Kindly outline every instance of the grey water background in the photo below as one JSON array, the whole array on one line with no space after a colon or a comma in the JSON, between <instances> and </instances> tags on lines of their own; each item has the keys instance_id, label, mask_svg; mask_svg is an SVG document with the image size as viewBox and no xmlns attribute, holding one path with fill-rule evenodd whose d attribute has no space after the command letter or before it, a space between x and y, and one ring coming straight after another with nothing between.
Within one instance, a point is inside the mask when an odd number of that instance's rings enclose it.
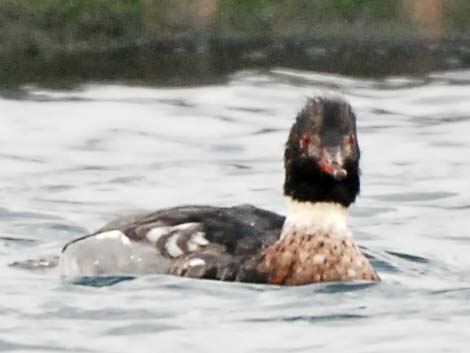
<instances>
[{"instance_id":1,"label":"grey water background","mask_svg":"<svg viewBox=\"0 0 470 353\"><path fill-rule=\"evenodd\" d=\"M217 84L195 87L153 87L124 84L89 83L69 90L44 89L33 85L24 87L21 93L9 92L0 99L0 186L2 201L0 208L0 351L31 352L297 352L468 352L470 337L470 194L470 71L445 71L422 75L364 79L280 68L236 72ZM326 91L341 92L352 104L358 115L359 140L362 150L362 194L351 210L350 225L357 241L373 259L383 281L378 284L324 284L290 288L191 280L165 276L144 276L106 286L93 286L93 280L81 282L62 279L52 272L29 271L7 266L14 261L57 255L66 242L96 228L113 217L132 211L192 203L224 206L247 202L284 214L282 153L289 126L308 95Z\"/></svg>"}]
</instances>

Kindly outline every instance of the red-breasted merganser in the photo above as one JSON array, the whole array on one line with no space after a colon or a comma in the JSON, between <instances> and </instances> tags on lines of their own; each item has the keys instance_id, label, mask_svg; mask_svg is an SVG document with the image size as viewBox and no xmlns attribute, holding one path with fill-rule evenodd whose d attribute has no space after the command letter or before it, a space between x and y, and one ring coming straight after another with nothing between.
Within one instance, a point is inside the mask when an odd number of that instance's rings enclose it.
<instances>
[{"instance_id":1,"label":"red-breasted merganser","mask_svg":"<svg viewBox=\"0 0 470 353\"><path fill-rule=\"evenodd\" d=\"M284 191L288 205L287 218L250 205L221 208L205 206L182 206L115 220L94 233L69 242L63 249L59 264L60 273L66 276L86 276L155 273L207 279L275 284L280 285L300 285L319 282L357 280L380 281L379 277L370 263L354 242L347 224L348 207L354 202L360 190L359 164L360 154L357 140L355 115L350 105L339 98L316 97L309 100L299 113L289 135L284 155L285 175Z\"/></svg>"}]
</instances>

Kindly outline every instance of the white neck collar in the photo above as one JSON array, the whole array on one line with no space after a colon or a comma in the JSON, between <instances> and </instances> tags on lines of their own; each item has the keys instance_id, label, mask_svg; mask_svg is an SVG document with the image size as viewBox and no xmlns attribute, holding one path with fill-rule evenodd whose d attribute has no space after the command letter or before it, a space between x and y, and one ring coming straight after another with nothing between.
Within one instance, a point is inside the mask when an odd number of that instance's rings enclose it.
<instances>
[{"instance_id":1,"label":"white neck collar","mask_svg":"<svg viewBox=\"0 0 470 353\"><path fill-rule=\"evenodd\" d=\"M288 213L284 225L282 235L295 229L304 230L322 229L325 230L347 230L347 223L348 209L344 206L337 203L329 202L317 202L317 203L297 201L290 197L287 197L287 203Z\"/></svg>"}]
</instances>

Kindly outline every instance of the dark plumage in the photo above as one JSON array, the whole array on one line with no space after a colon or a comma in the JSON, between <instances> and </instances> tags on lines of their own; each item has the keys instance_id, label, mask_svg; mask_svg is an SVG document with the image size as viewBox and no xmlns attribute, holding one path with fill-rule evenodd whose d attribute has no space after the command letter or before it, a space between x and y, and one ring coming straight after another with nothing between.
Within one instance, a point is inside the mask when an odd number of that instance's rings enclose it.
<instances>
[{"instance_id":1,"label":"dark plumage","mask_svg":"<svg viewBox=\"0 0 470 353\"><path fill-rule=\"evenodd\" d=\"M217 243L224 246L229 253L236 255L252 255L262 247L272 244L279 236L285 217L281 216L269 211L247 204L227 208L198 205L193 205L174 207L140 215L135 215L115 220L107 224L94 233L74 240L69 243L64 247L63 252L70 244L106 231L120 229L129 239L138 241L144 239L148 231L152 228L166 226L173 227L181 224L196 223L203 225L205 236L209 242Z\"/></svg>"}]
</instances>

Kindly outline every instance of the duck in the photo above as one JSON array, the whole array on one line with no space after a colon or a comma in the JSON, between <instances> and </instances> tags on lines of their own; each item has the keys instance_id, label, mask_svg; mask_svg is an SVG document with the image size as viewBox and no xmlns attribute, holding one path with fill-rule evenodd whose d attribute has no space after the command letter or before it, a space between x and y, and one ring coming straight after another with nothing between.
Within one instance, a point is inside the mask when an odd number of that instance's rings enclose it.
<instances>
[{"instance_id":1,"label":"duck","mask_svg":"<svg viewBox=\"0 0 470 353\"><path fill-rule=\"evenodd\" d=\"M356 115L348 102L340 97L315 96L308 99L297 115L289 133L284 154L285 179L283 189L287 204L286 217L249 204L226 207L216 207L201 205L187 205L163 209L148 213L131 215L113 220L95 232L70 241L63 247L59 260L59 271L62 276L86 276L160 274L202 279L293 286L324 282L363 281L379 282L380 278L368 259L356 244L347 225L348 211L360 192L360 155L356 127Z\"/></svg>"}]
</instances>

